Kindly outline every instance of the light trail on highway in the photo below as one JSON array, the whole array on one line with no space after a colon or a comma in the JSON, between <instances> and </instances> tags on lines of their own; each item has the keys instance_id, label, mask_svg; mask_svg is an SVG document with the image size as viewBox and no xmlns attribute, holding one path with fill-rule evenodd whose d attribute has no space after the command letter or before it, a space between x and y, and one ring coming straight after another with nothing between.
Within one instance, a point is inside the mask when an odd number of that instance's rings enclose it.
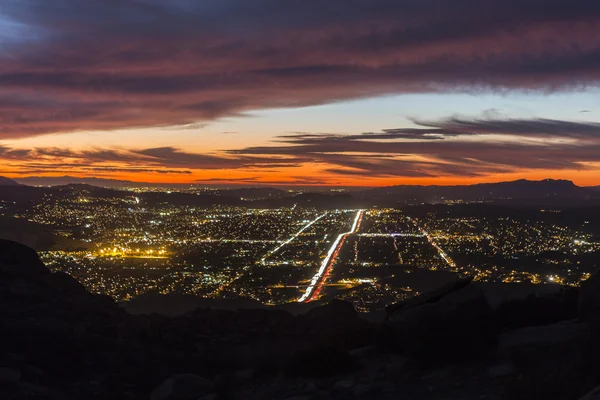
<instances>
[{"instance_id":1,"label":"light trail on highway","mask_svg":"<svg viewBox=\"0 0 600 400\"><path fill-rule=\"evenodd\" d=\"M264 264L267 258L273 255L286 245L290 243L301 235L304 231L310 227L315 223L324 217L329 213L325 212L316 218L305 225L296 233L287 240L282 243L277 247L270 251L260 261Z\"/></svg>"},{"instance_id":2,"label":"light trail on highway","mask_svg":"<svg viewBox=\"0 0 600 400\"><path fill-rule=\"evenodd\" d=\"M298 302L309 302L313 300L320 291L327 275L328 274L339 251L342 246L345 239L348 235L356 233L360 225L364 211L365 210L358 210L350 231L339 234L321 264L319 269L312 279L304 294L299 298Z\"/></svg>"}]
</instances>

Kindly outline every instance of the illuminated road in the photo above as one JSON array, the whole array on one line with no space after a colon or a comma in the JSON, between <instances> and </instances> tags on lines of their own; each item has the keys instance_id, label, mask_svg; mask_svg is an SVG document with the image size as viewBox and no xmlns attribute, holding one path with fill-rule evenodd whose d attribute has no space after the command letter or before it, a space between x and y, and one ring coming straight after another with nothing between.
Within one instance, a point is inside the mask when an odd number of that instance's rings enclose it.
<instances>
[{"instance_id":1,"label":"illuminated road","mask_svg":"<svg viewBox=\"0 0 600 400\"><path fill-rule=\"evenodd\" d=\"M364 237L423 237L426 235L422 234L402 233L362 233L364 234L360 234L357 236Z\"/></svg>"},{"instance_id":2,"label":"illuminated road","mask_svg":"<svg viewBox=\"0 0 600 400\"><path fill-rule=\"evenodd\" d=\"M415 225L422 233L427 239L432 246L437 250L439 254L450 267L454 268L457 266L456 265L452 259L447 255L435 241L427 231L419 225L416 221L411 219L412 218L408 218L409 220L415 224Z\"/></svg>"},{"instance_id":3,"label":"illuminated road","mask_svg":"<svg viewBox=\"0 0 600 400\"><path fill-rule=\"evenodd\" d=\"M364 210L359 210L356 215L354 222L350 231L339 234L322 262L318 271L311 280L304 294L299 298L298 302L309 302L315 299L315 298L319 293L330 271L334 261L347 236L357 232L361 222Z\"/></svg>"},{"instance_id":4,"label":"illuminated road","mask_svg":"<svg viewBox=\"0 0 600 400\"><path fill-rule=\"evenodd\" d=\"M270 251L260 261L264 264L267 258L273 255L286 245L290 243L301 235L304 231L310 227L315 223L328 214L327 211L304 226L295 234L287 240L282 243L277 247Z\"/></svg>"}]
</instances>

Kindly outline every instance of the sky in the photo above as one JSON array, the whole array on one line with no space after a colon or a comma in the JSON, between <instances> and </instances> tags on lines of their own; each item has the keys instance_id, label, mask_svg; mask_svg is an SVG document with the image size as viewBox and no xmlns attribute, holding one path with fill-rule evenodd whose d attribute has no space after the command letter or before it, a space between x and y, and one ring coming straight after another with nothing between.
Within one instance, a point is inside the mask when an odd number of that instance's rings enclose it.
<instances>
[{"instance_id":1,"label":"sky","mask_svg":"<svg viewBox=\"0 0 600 400\"><path fill-rule=\"evenodd\" d=\"M287 185L376 186L405 184L444 185L527 179L569 179L580 185L600 185L600 2L593 0L251 0L3 0L0 4L0 175L16 178L31 176L99 177L144 182L255 185Z\"/></svg>"}]
</instances>

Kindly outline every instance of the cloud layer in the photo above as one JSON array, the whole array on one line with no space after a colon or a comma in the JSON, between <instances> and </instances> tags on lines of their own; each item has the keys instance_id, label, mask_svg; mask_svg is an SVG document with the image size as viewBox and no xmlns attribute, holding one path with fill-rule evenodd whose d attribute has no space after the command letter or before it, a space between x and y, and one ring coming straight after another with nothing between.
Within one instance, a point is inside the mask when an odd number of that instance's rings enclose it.
<instances>
[{"instance_id":1,"label":"cloud layer","mask_svg":"<svg viewBox=\"0 0 600 400\"><path fill-rule=\"evenodd\" d=\"M417 122L420 128L398 129L388 129L378 133L369 132L355 135L311 134L302 133L280 136L276 145L252 147L229 151L229 153L247 156L261 156L294 157L328 165L328 171L335 174L370 177L384 176L391 177L426 177L450 175L471 176L513 172L521 170L583 170L600 161L600 124L543 119L514 120L486 119L472 119L453 117L437 121Z\"/></svg>"},{"instance_id":2,"label":"cloud layer","mask_svg":"<svg viewBox=\"0 0 600 400\"><path fill-rule=\"evenodd\" d=\"M543 119L485 119L453 117L437 121L417 122L416 128L401 128L358 134L299 133L280 136L263 146L248 147L207 154L192 153L171 147L132 149L105 149L75 150L43 147L23 150L0 145L0 159L19 166L20 174L47 172L78 172L84 174L138 173L187 174L193 180L197 171L204 171L202 182L234 181L241 183L300 182L339 182L344 179L387 178L476 177L524 171L595 171L600 165L600 124L589 122L578 122ZM309 164L317 174L308 178L303 167ZM225 170L236 171L235 176L222 176Z\"/></svg>"},{"instance_id":3,"label":"cloud layer","mask_svg":"<svg viewBox=\"0 0 600 400\"><path fill-rule=\"evenodd\" d=\"M4 0L0 12L0 139L26 137L45 133L172 125L185 125L270 107L293 107L391 93L518 89L547 90L570 89L597 84L600 77L600 2L593 0L406 0L251 0Z\"/></svg>"}]
</instances>

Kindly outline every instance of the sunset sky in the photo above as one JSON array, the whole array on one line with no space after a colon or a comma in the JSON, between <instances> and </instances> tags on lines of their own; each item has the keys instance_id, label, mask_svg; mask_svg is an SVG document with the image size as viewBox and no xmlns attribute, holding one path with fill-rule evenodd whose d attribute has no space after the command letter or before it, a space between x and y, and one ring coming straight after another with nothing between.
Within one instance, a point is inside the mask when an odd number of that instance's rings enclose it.
<instances>
[{"instance_id":1,"label":"sunset sky","mask_svg":"<svg viewBox=\"0 0 600 400\"><path fill-rule=\"evenodd\" d=\"M580 185L600 185L600 1L590 0L35 0L1 0L0 5L0 175L16 178L31 176L97 177L138 181L207 184L373 186L403 184L459 184L522 179L570 179Z\"/></svg>"}]
</instances>

